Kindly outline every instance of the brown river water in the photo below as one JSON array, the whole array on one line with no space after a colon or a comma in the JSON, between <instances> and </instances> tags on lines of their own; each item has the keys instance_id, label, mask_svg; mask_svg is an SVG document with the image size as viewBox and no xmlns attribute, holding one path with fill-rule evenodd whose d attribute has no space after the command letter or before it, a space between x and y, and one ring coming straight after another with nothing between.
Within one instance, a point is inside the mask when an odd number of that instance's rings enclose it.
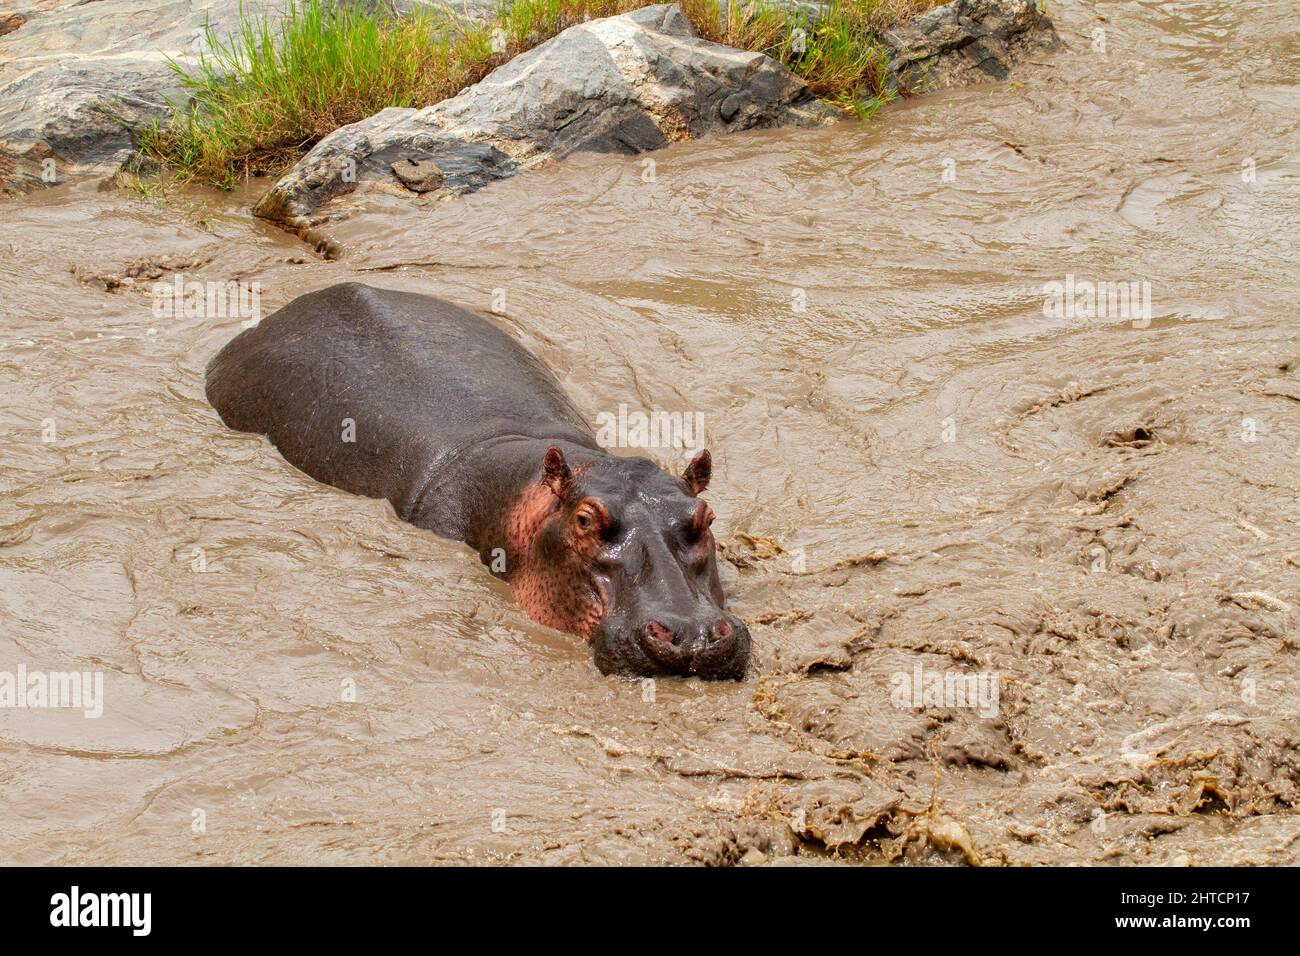
<instances>
[{"instance_id":1,"label":"brown river water","mask_svg":"<svg viewBox=\"0 0 1300 956\"><path fill-rule=\"evenodd\" d=\"M1300 51L1292 2L1050 3L1067 49L1022 66L1011 82L909 99L862 125L756 133L683 144L645 158L582 156L429 209L395 201L338 227L336 262L247 214L264 184L232 197L192 192L155 202L88 182L0 205L0 671L89 671L103 674L102 717L71 709L0 708L0 836L6 863L1251 863L1300 864L1300 528L1300 262ZM240 319L156 315L151 284L184 280L256 282L264 314L305 292L345 278L439 295L499 318L544 359L588 413L659 409L703 415L725 583L756 641L752 675L743 683L602 678L578 640L531 623L467 549L400 523L388 505L321 486L288 466L261 437L227 431L203 397L203 369ZM1137 282L1150 314L1045 308L1045 283ZM143 256L159 265L125 286L106 279ZM654 448L649 454L676 468L687 452Z\"/></svg>"}]
</instances>

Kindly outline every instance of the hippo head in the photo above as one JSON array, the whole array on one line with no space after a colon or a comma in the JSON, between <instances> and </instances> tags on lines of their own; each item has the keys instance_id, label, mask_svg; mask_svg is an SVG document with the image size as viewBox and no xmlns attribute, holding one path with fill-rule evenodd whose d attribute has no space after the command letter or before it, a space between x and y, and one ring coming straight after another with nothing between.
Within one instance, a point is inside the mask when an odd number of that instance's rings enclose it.
<instances>
[{"instance_id":1,"label":"hippo head","mask_svg":"<svg viewBox=\"0 0 1300 956\"><path fill-rule=\"evenodd\" d=\"M703 450L689 464L680 478L671 476L647 459L604 456L571 469L559 447L551 447L545 454L541 478L523 507L527 527L512 519L511 537L519 549L516 573L507 576L518 601L535 621L583 636L592 647L595 665L604 673L742 678L747 668L751 641L746 625L725 609L726 598L720 583L711 530L713 512L699 496L706 489L711 473L711 455Z\"/></svg>"}]
</instances>

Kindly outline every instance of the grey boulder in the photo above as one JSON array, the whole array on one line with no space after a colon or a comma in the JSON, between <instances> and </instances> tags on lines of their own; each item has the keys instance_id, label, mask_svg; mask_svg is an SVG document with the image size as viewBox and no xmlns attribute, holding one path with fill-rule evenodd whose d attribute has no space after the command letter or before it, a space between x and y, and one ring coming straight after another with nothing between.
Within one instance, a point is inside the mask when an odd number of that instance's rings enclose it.
<instances>
[{"instance_id":1,"label":"grey boulder","mask_svg":"<svg viewBox=\"0 0 1300 956\"><path fill-rule=\"evenodd\" d=\"M347 213L338 200L363 186L435 197L465 193L528 168L580 151L636 154L707 134L781 125L819 125L832 119L835 111L816 100L802 80L763 54L742 51L701 40L676 4L647 7L630 13L576 25L507 63L453 98L424 109L390 108L326 136L255 206L255 214L301 230Z\"/></svg>"}]
</instances>

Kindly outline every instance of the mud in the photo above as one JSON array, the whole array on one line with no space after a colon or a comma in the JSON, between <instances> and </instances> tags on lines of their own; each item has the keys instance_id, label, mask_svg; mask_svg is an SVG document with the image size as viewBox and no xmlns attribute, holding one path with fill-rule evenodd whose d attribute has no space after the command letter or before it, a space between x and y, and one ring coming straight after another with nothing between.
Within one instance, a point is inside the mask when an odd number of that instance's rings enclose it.
<instances>
[{"instance_id":1,"label":"mud","mask_svg":"<svg viewBox=\"0 0 1300 956\"><path fill-rule=\"evenodd\" d=\"M247 213L257 195L186 194L161 203L91 186L52 189L2 207L0 288L0 669L102 671L104 712L0 708L0 832L7 862L235 863L1298 864L1300 369L1296 212L1300 48L1275 4L1151 3L1050 5L1067 50L1002 84L909 100L864 126L749 134L670 147L654 160L584 156L428 211L378 210L339 227L340 260L327 261ZM156 313L151 288L175 280L257 283L263 315L307 290L347 278L440 295L498 317L549 363L591 416L630 408L704 413L725 585L755 638L754 674L742 684L601 678L577 640L532 624L467 550L403 525L385 503L352 497L294 473L261 438L225 431L203 398L202 369L241 317ZM1045 283L1149 282L1150 318L1050 309ZM690 450L650 450L675 468Z\"/></svg>"}]
</instances>

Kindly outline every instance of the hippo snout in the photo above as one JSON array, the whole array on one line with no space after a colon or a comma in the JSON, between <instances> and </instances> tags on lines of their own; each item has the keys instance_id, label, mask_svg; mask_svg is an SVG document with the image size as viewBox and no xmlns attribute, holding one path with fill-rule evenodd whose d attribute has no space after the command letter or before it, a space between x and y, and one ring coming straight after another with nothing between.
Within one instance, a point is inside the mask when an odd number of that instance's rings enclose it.
<instances>
[{"instance_id":1,"label":"hippo snout","mask_svg":"<svg viewBox=\"0 0 1300 956\"><path fill-rule=\"evenodd\" d=\"M647 657L668 673L717 679L734 679L743 677L747 667L750 650L750 635L742 621L728 614L719 614L700 620L677 620L663 617L654 619L641 630L638 641Z\"/></svg>"},{"instance_id":2,"label":"hippo snout","mask_svg":"<svg viewBox=\"0 0 1300 956\"><path fill-rule=\"evenodd\" d=\"M751 648L750 632L739 618L716 607L705 612L677 618L664 611L647 620L639 616L614 615L602 622L592 639L594 662L603 673L645 677L662 676L700 677L707 679L742 679L747 671ZM645 623L632 623L639 619Z\"/></svg>"}]
</instances>

